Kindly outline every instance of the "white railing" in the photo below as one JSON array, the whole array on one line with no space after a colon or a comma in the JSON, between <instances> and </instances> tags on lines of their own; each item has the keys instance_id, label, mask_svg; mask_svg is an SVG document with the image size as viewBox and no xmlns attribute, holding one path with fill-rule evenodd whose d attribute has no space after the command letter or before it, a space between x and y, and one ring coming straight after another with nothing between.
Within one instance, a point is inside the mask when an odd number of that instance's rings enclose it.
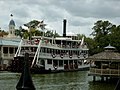
<instances>
[{"instance_id":1,"label":"white railing","mask_svg":"<svg viewBox=\"0 0 120 90\"><path fill-rule=\"evenodd\" d=\"M63 46L65 45L61 45L49 43L42 42L40 39L41 43L41 47L44 46L48 47L46 46L51 47L57 48L61 48L65 49L63 48L68 49L81 49L81 50L84 49L86 50L88 48L83 48L85 47L81 48L80 46L80 48L76 46L74 47L70 47L69 45ZM23 40L22 45L25 46L38 46L39 44L38 42L37 44L33 42L35 41L33 40Z\"/></svg>"},{"instance_id":2,"label":"white railing","mask_svg":"<svg viewBox=\"0 0 120 90\"><path fill-rule=\"evenodd\" d=\"M59 55L61 54L55 54L54 60L55 59L71 59L71 60L75 59L86 59L82 56L84 55L80 55L80 57L78 58L78 56L76 54L72 55L72 58L69 57L71 56L67 55L63 55L63 58ZM52 54L50 53L40 53L39 56L41 58L46 58L53 59Z\"/></svg>"},{"instance_id":3,"label":"white railing","mask_svg":"<svg viewBox=\"0 0 120 90\"><path fill-rule=\"evenodd\" d=\"M2 57L5 58L10 59L8 58L13 58L15 54L5 54L3 53Z\"/></svg>"}]
</instances>

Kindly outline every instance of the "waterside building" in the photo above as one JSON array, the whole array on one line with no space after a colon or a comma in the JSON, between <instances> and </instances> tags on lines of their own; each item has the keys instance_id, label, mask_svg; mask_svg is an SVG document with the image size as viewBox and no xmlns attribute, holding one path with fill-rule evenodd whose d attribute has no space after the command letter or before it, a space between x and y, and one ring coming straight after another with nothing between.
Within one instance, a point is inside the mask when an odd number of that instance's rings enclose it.
<instances>
[{"instance_id":1,"label":"waterside building","mask_svg":"<svg viewBox=\"0 0 120 90\"><path fill-rule=\"evenodd\" d=\"M13 19L11 19L9 23L9 34L6 36L0 37L0 70L4 70L7 69L7 68L11 62L11 60L12 60L14 56L18 46L21 39L19 37L15 36L15 23Z\"/></svg>"},{"instance_id":2,"label":"waterside building","mask_svg":"<svg viewBox=\"0 0 120 90\"><path fill-rule=\"evenodd\" d=\"M96 76L100 76L103 81L105 76L107 80L108 77L112 78L110 77L114 78L112 77L119 77L120 75L120 53L117 52L115 48L116 47L114 47L110 45L106 47L105 46L105 51L99 53L89 57L88 59L89 59L91 64L90 66L90 70L89 75L94 77L93 78L94 81Z\"/></svg>"}]
</instances>

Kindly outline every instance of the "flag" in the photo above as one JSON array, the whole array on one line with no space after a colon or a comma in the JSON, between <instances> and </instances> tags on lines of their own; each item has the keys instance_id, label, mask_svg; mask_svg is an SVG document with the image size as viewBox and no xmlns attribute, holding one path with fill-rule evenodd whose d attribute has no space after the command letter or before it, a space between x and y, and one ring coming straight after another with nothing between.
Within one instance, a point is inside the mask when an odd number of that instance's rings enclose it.
<instances>
[{"instance_id":1,"label":"flag","mask_svg":"<svg viewBox=\"0 0 120 90\"><path fill-rule=\"evenodd\" d=\"M13 17L13 14L9 15L12 17Z\"/></svg>"}]
</instances>

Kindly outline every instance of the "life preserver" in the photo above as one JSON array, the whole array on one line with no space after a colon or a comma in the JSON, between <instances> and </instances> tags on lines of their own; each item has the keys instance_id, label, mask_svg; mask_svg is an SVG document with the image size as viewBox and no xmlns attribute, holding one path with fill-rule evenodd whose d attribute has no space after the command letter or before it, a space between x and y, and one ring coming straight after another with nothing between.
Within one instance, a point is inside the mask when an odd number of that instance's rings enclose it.
<instances>
[{"instance_id":1,"label":"life preserver","mask_svg":"<svg viewBox=\"0 0 120 90\"><path fill-rule=\"evenodd\" d=\"M29 40L28 39L27 44L31 44L31 41Z\"/></svg>"},{"instance_id":2,"label":"life preserver","mask_svg":"<svg viewBox=\"0 0 120 90\"><path fill-rule=\"evenodd\" d=\"M61 52L60 57L63 58L63 53L62 54Z\"/></svg>"},{"instance_id":3,"label":"life preserver","mask_svg":"<svg viewBox=\"0 0 120 90\"><path fill-rule=\"evenodd\" d=\"M45 41L46 45L49 41L47 40Z\"/></svg>"},{"instance_id":4,"label":"life preserver","mask_svg":"<svg viewBox=\"0 0 120 90\"><path fill-rule=\"evenodd\" d=\"M81 52L76 56L79 58L80 58Z\"/></svg>"},{"instance_id":5,"label":"life preserver","mask_svg":"<svg viewBox=\"0 0 120 90\"><path fill-rule=\"evenodd\" d=\"M79 58L80 58L80 55L76 56Z\"/></svg>"},{"instance_id":6,"label":"life preserver","mask_svg":"<svg viewBox=\"0 0 120 90\"><path fill-rule=\"evenodd\" d=\"M37 39L35 39L34 43L37 44L39 43L39 40Z\"/></svg>"},{"instance_id":7,"label":"life preserver","mask_svg":"<svg viewBox=\"0 0 120 90\"><path fill-rule=\"evenodd\" d=\"M86 54L83 54L84 59L86 56Z\"/></svg>"},{"instance_id":8,"label":"life preserver","mask_svg":"<svg viewBox=\"0 0 120 90\"><path fill-rule=\"evenodd\" d=\"M71 55L70 53L69 58L72 58L72 54Z\"/></svg>"},{"instance_id":9,"label":"life preserver","mask_svg":"<svg viewBox=\"0 0 120 90\"><path fill-rule=\"evenodd\" d=\"M55 58L56 56L56 54L54 53L52 53L52 57Z\"/></svg>"},{"instance_id":10,"label":"life preserver","mask_svg":"<svg viewBox=\"0 0 120 90\"><path fill-rule=\"evenodd\" d=\"M58 66L59 65L53 65L54 69L57 70Z\"/></svg>"}]
</instances>

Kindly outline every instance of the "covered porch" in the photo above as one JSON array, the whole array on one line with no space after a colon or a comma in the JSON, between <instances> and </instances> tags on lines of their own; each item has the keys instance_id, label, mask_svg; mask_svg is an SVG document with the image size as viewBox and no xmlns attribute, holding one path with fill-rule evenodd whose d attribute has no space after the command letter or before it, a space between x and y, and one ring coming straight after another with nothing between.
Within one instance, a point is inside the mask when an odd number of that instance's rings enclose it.
<instances>
[{"instance_id":1,"label":"covered porch","mask_svg":"<svg viewBox=\"0 0 120 90\"><path fill-rule=\"evenodd\" d=\"M120 53L118 53L116 49L114 48L116 47L113 47L109 45L110 46L105 47L105 51L101 52L97 54L93 54L95 55L89 57L88 59L90 62L90 67L89 74L87 75L92 76L93 76L93 80L94 80L96 76L100 76L101 78L108 77L112 78L115 77L120 77Z\"/></svg>"}]
</instances>

